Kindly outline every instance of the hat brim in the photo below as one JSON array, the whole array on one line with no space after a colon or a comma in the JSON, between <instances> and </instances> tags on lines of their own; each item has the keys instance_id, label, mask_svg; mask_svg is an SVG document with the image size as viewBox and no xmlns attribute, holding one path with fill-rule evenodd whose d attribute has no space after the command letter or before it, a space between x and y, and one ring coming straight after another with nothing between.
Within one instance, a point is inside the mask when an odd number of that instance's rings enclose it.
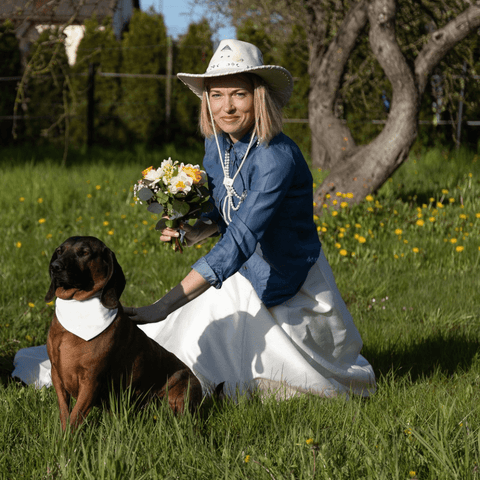
<instances>
[{"instance_id":1,"label":"hat brim","mask_svg":"<svg viewBox=\"0 0 480 480\"><path fill-rule=\"evenodd\" d=\"M243 73L254 73L263 79L269 87L272 93L276 98L282 107L286 105L291 96L293 89L293 78L289 71L280 66L276 66L264 65L265 66L249 67L232 70L233 68L219 69L214 72L202 74L177 73L177 77L195 93L198 97L202 98L206 78L212 78Z\"/></svg>"}]
</instances>

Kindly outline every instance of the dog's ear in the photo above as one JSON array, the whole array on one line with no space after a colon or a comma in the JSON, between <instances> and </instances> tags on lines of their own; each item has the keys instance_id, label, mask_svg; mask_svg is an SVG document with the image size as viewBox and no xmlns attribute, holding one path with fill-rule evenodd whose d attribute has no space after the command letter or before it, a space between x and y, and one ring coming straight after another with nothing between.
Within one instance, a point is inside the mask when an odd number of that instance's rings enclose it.
<instances>
[{"instance_id":1,"label":"dog's ear","mask_svg":"<svg viewBox=\"0 0 480 480\"><path fill-rule=\"evenodd\" d=\"M45 302L48 302L47 303L52 301L55 295L56 287L53 277L51 277L51 282L47 293L45 297ZM50 266L57 258L58 256L57 251L56 249L50 261L49 266L49 275L51 276L50 271Z\"/></svg>"},{"instance_id":2,"label":"dog's ear","mask_svg":"<svg viewBox=\"0 0 480 480\"><path fill-rule=\"evenodd\" d=\"M111 309L118 308L120 297L126 285L126 280L122 269L118 262L114 253L109 248L105 247L103 254L104 259L108 266L108 270L106 284L102 291L101 302L104 307Z\"/></svg>"}]
</instances>

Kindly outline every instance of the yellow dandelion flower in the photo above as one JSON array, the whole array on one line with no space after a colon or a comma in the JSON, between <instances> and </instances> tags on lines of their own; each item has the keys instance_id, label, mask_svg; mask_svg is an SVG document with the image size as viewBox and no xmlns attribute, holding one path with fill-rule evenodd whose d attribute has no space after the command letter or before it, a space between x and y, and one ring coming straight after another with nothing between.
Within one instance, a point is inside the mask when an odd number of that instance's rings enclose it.
<instances>
[{"instance_id":1,"label":"yellow dandelion flower","mask_svg":"<svg viewBox=\"0 0 480 480\"><path fill-rule=\"evenodd\" d=\"M446 194L445 195L449 193L449 190L447 189L442 189L442 194Z\"/></svg>"},{"instance_id":2,"label":"yellow dandelion flower","mask_svg":"<svg viewBox=\"0 0 480 480\"><path fill-rule=\"evenodd\" d=\"M34 308L35 306L36 305L32 302L29 302L28 305L30 308Z\"/></svg>"},{"instance_id":3,"label":"yellow dandelion flower","mask_svg":"<svg viewBox=\"0 0 480 480\"><path fill-rule=\"evenodd\" d=\"M48 306L51 307L55 305L55 301L53 299L52 301L47 303Z\"/></svg>"},{"instance_id":4,"label":"yellow dandelion flower","mask_svg":"<svg viewBox=\"0 0 480 480\"><path fill-rule=\"evenodd\" d=\"M345 249L341 249L339 252L340 255L342 256L346 256L348 253Z\"/></svg>"},{"instance_id":5,"label":"yellow dandelion flower","mask_svg":"<svg viewBox=\"0 0 480 480\"><path fill-rule=\"evenodd\" d=\"M87 198L92 198L92 194L88 193L90 194L87 194Z\"/></svg>"},{"instance_id":6,"label":"yellow dandelion flower","mask_svg":"<svg viewBox=\"0 0 480 480\"><path fill-rule=\"evenodd\" d=\"M38 198L37 202L41 204L42 202L43 204L43 198Z\"/></svg>"},{"instance_id":7,"label":"yellow dandelion flower","mask_svg":"<svg viewBox=\"0 0 480 480\"><path fill-rule=\"evenodd\" d=\"M408 244L408 240L404 239L403 242L404 244Z\"/></svg>"},{"instance_id":8,"label":"yellow dandelion flower","mask_svg":"<svg viewBox=\"0 0 480 480\"><path fill-rule=\"evenodd\" d=\"M453 198L449 198L449 202L452 203L456 202L455 201L455 199Z\"/></svg>"},{"instance_id":9,"label":"yellow dandelion flower","mask_svg":"<svg viewBox=\"0 0 480 480\"><path fill-rule=\"evenodd\" d=\"M306 441L307 444L310 445L314 443L314 439L312 438L308 438Z\"/></svg>"},{"instance_id":10,"label":"yellow dandelion flower","mask_svg":"<svg viewBox=\"0 0 480 480\"><path fill-rule=\"evenodd\" d=\"M336 244L335 242L335 246L338 250L339 249L341 248L341 244L337 242Z\"/></svg>"},{"instance_id":11,"label":"yellow dandelion flower","mask_svg":"<svg viewBox=\"0 0 480 480\"><path fill-rule=\"evenodd\" d=\"M102 188L101 185L96 185L95 189L96 187L96 190L100 190Z\"/></svg>"},{"instance_id":12,"label":"yellow dandelion flower","mask_svg":"<svg viewBox=\"0 0 480 480\"><path fill-rule=\"evenodd\" d=\"M148 225L148 221L147 220L143 220L142 223L144 225Z\"/></svg>"},{"instance_id":13,"label":"yellow dandelion flower","mask_svg":"<svg viewBox=\"0 0 480 480\"><path fill-rule=\"evenodd\" d=\"M37 223L42 224L46 222L46 219L44 218L42 218L37 221L39 222Z\"/></svg>"},{"instance_id":14,"label":"yellow dandelion flower","mask_svg":"<svg viewBox=\"0 0 480 480\"><path fill-rule=\"evenodd\" d=\"M17 242L16 245L17 248L21 248L22 244L21 242Z\"/></svg>"},{"instance_id":15,"label":"yellow dandelion flower","mask_svg":"<svg viewBox=\"0 0 480 480\"><path fill-rule=\"evenodd\" d=\"M313 202L313 206L316 207L317 205L317 203L315 202Z\"/></svg>"},{"instance_id":16,"label":"yellow dandelion flower","mask_svg":"<svg viewBox=\"0 0 480 480\"><path fill-rule=\"evenodd\" d=\"M33 340L33 338L29 335L27 334L25 337L26 340L31 343Z\"/></svg>"},{"instance_id":17,"label":"yellow dandelion flower","mask_svg":"<svg viewBox=\"0 0 480 480\"><path fill-rule=\"evenodd\" d=\"M338 201L337 200L333 200L332 203L333 205L337 205L338 203Z\"/></svg>"},{"instance_id":18,"label":"yellow dandelion flower","mask_svg":"<svg viewBox=\"0 0 480 480\"><path fill-rule=\"evenodd\" d=\"M343 238L344 237L344 233L339 233L338 236L338 238Z\"/></svg>"},{"instance_id":19,"label":"yellow dandelion flower","mask_svg":"<svg viewBox=\"0 0 480 480\"><path fill-rule=\"evenodd\" d=\"M319 219L320 218L316 215L313 215L313 217L314 221L318 221Z\"/></svg>"},{"instance_id":20,"label":"yellow dandelion flower","mask_svg":"<svg viewBox=\"0 0 480 480\"><path fill-rule=\"evenodd\" d=\"M359 236L358 240L360 244L361 243L362 244L366 242L366 238L362 236Z\"/></svg>"},{"instance_id":21,"label":"yellow dandelion flower","mask_svg":"<svg viewBox=\"0 0 480 480\"><path fill-rule=\"evenodd\" d=\"M475 217L476 215L476 218L480 218L480 213L476 213Z\"/></svg>"},{"instance_id":22,"label":"yellow dandelion flower","mask_svg":"<svg viewBox=\"0 0 480 480\"><path fill-rule=\"evenodd\" d=\"M357 223L355 224L355 228L361 228L361 224Z\"/></svg>"},{"instance_id":23,"label":"yellow dandelion flower","mask_svg":"<svg viewBox=\"0 0 480 480\"><path fill-rule=\"evenodd\" d=\"M109 230L108 233L109 235L113 235L114 234L114 230L112 229L113 230Z\"/></svg>"},{"instance_id":24,"label":"yellow dandelion flower","mask_svg":"<svg viewBox=\"0 0 480 480\"><path fill-rule=\"evenodd\" d=\"M104 226L108 226L109 224L109 222L108 221L104 221L103 224Z\"/></svg>"},{"instance_id":25,"label":"yellow dandelion flower","mask_svg":"<svg viewBox=\"0 0 480 480\"><path fill-rule=\"evenodd\" d=\"M321 230L323 232L327 232L327 228L326 227L322 227Z\"/></svg>"},{"instance_id":26,"label":"yellow dandelion flower","mask_svg":"<svg viewBox=\"0 0 480 480\"><path fill-rule=\"evenodd\" d=\"M245 463L248 463L250 460L250 455L246 455L246 456L244 460Z\"/></svg>"},{"instance_id":27,"label":"yellow dandelion flower","mask_svg":"<svg viewBox=\"0 0 480 480\"><path fill-rule=\"evenodd\" d=\"M50 233L46 235L46 239L49 239L53 237L54 236Z\"/></svg>"},{"instance_id":28,"label":"yellow dandelion flower","mask_svg":"<svg viewBox=\"0 0 480 480\"><path fill-rule=\"evenodd\" d=\"M354 198L354 194L351 192L350 192L346 194L346 198Z\"/></svg>"},{"instance_id":29,"label":"yellow dandelion flower","mask_svg":"<svg viewBox=\"0 0 480 480\"><path fill-rule=\"evenodd\" d=\"M395 230L395 234L398 235L402 235L403 231L402 229L398 228Z\"/></svg>"},{"instance_id":30,"label":"yellow dandelion flower","mask_svg":"<svg viewBox=\"0 0 480 480\"><path fill-rule=\"evenodd\" d=\"M440 209L444 208L444 206L441 202L437 202L437 208L441 208Z\"/></svg>"},{"instance_id":31,"label":"yellow dandelion flower","mask_svg":"<svg viewBox=\"0 0 480 480\"><path fill-rule=\"evenodd\" d=\"M336 192L336 194L334 194L338 197L341 197L342 195L342 193L340 192Z\"/></svg>"},{"instance_id":32,"label":"yellow dandelion flower","mask_svg":"<svg viewBox=\"0 0 480 480\"><path fill-rule=\"evenodd\" d=\"M416 225L419 226L424 226L424 222L425 224L424 220L419 219L418 221L417 219Z\"/></svg>"},{"instance_id":33,"label":"yellow dandelion flower","mask_svg":"<svg viewBox=\"0 0 480 480\"><path fill-rule=\"evenodd\" d=\"M330 194L326 194L325 198L327 199L331 198L331 195Z\"/></svg>"},{"instance_id":34,"label":"yellow dandelion flower","mask_svg":"<svg viewBox=\"0 0 480 480\"><path fill-rule=\"evenodd\" d=\"M429 221L433 223L434 222L436 221L435 217L431 216L433 217L429 217Z\"/></svg>"},{"instance_id":35,"label":"yellow dandelion flower","mask_svg":"<svg viewBox=\"0 0 480 480\"><path fill-rule=\"evenodd\" d=\"M19 200L20 202L24 202L25 200L25 198L24 197L20 197Z\"/></svg>"},{"instance_id":36,"label":"yellow dandelion flower","mask_svg":"<svg viewBox=\"0 0 480 480\"><path fill-rule=\"evenodd\" d=\"M365 198L366 201L371 202L374 200L373 196L369 195L368 194Z\"/></svg>"},{"instance_id":37,"label":"yellow dandelion flower","mask_svg":"<svg viewBox=\"0 0 480 480\"><path fill-rule=\"evenodd\" d=\"M457 246L456 249L457 252L462 252L464 250L464 246Z\"/></svg>"},{"instance_id":38,"label":"yellow dandelion flower","mask_svg":"<svg viewBox=\"0 0 480 480\"><path fill-rule=\"evenodd\" d=\"M415 253L419 253L419 249L417 247L413 247L415 248L412 248L412 251Z\"/></svg>"},{"instance_id":39,"label":"yellow dandelion flower","mask_svg":"<svg viewBox=\"0 0 480 480\"><path fill-rule=\"evenodd\" d=\"M332 214L332 216L337 216L338 214L338 212L337 211L333 211Z\"/></svg>"},{"instance_id":40,"label":"yellow dandelion flower","mask_svg":"<svg viewBox=\"0 0 480 480\"><path fill-rule=\"evenodd\" d=\"M450 243L454 244L457 243L457 239L455 238L451 238L450 241Z\"/></svg>"},{"instance_id":41,"label":"yellow dandelion flower","mask_svg":"<svg viewBox=\"0 0 480 480\"><path fill-rule=\"evenodd\" d=\"M321 227L319 226L317 226L317 232L320 232L321 231Z\"/></svg>"},{"instance_id":42,"label":"yellow dandelion flower","mask_svg":"<svg viewBox=\"0 0 480 480\"><path fill-rule=\"evenodd\" d=\"M347 208L348 206L348 202L341 202L340 206L342 207L340 208Z\"/></svg>"},{"instance_id":43,"label":"yellow dandelion flower","mask_svg":"<svg viewBox=\"0 0 480 480\"><path fill-rule=\"evenodd\" d=\"M367 210L370 212L374 212L374 209L372 207L368 207Z\"/></svg>"},{"instance_id":44,"label":"yellow dandelion flower","mask_svg":"<svg viewBox=\"0 0 480 480\"><path fill-rule=\"evenodd\" d=\"M416 475L416 472L414 471L410 471L409 474L412 478L413 477Z\"/></svg>"},{"instance_id":45,"label":"yellow dandelion flower","mask_svg":"<svg viewBox=\"0 0 480 480\"><path fill-rule=\"evenodd\" d=\"M399 259L399 256L396 254L394 254L394 258L397 259Z\"/></svg>"},{"instance_id":46,"label":"yellow dandelion flower","mask_svg":"<svg viewBox=\"0 0 480 480\"><path fill-rule=\"evenodd\" d=\"M459 218L463 219L467 219L469 217L465 214L461 214L460 213Z\"/></svg>"}]
</instances>

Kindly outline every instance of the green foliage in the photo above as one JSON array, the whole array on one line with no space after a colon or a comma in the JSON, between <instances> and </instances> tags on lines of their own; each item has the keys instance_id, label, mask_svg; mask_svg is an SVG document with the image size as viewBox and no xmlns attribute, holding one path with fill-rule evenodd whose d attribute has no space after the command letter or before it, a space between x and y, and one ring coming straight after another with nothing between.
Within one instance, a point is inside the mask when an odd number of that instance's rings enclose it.
<instances>
[{"instance_id":1,"label":"green foliage","mask_svg":"<svg viewBox=\"0 0 480 480\"><path fill-rule=\"evenodd\" d=\"M0 25L0 77L8 77L21 75L21 56L18 43L13 29L13 25L8 21ZM16 94L16 81L9 81L7 82L2 82L2 92L0 96L0 116L12 116L13 112ZM12 120L0 120L0 143L5 144L12 140Z\"/></svg>"},{"instance_id":2,"label":"green foliage","mask_svg":"<svg viewBox=\"0 0 480 480\"><path fill-rule=\"evenodd\" d=\"M185 73L200 74L205 72L207 68L209 60L213 54L212 33L207 20L203 19L199 22L190 24L189 28L186 34L180 38L176 48L174 65L175 73ZM173 96L174 101L173 116L173 134L175 139L182 142L187 142L200 139L198 122L200 107L200 102L197 96L191 92L180 80L174 81Z\"/></svg>"},{"instance_id":3,"label":"green foliage","mask_svg":"<svg viewBox=\"0 0 480 480\"><path fill-rule=\"evenodd\" d=\"M158 218L132 202L132 186L146 166L159 164L166 157L194 163L202 159L202 150L179 150L170 145L161 151L144 148L130 151L95 149L88 154L73 152L70 166L59 168L58 150L3 148L0 176L0 221L3 226L3 248L0 252L0 355L1 361L0 408L0 478L183 479L252 478L262 480L329 478L336 479L477 479L480 460L480 384L478 270L480 259L480 163L478 155L462 150L453 154L444 149L427 149L412 155L374 197L357 206L317 219L323 247L364 343L362 354L372 363L378 379L378 392L369 399L323 399L305 396L278 403L275 398L241 397L237 403L206 401L198 415L173 416L165 404L153 404L140 411L133 410L128 393L110 401L109 410L94 409L78 432L62 435L54 389L37 390L6 380L12 369L13 354L21 347L44 344L53 310L42 302L49 284L48 265L53 250L71 234L97 235L114 250L128 280L122 303L135 306L151 303L182 279L192 264L212 247L212 243L177 254L159 247L158 233L153 230ZM319 180L323 172L313 171Z\"/></svg>"},{"instance_id":4,"label":"green foliage","mask_svg":"<svg viewBox=\"0 0 480 480\"><path fill-rule=\"evenodd\" d=\"M25 121L25 138L29 141L37 143L41 136L48 136L55 141L62 141L65 130L65 124L60 120L65 112L67 97L67 88L65 81L70 72L67 56L63 42L59 40L60 36L56 27L43 31L35 42L31 46L28 58L30 64L31 76L24 88L26 93L25 102L27 106L27 113L35 117Z\"/></svg>"},{"instance_id":5,"label":"green foliage","mask_svg":"<svg viewBox=\"0 0 480 480\"><path fill-rule=\"evenodd\" d=\"M122 78L121 82L122 100L117 109L117 113L128 126L132 136L129 141L135 140L141 142L161 144L165 141L165 94L166 84L165 80L152 79ZM122 41L122 57L121 72L137 74L166 74L167 46L167 36L163 16L136 10L130 22L128 31L124 35Z\"/></svg>"},{"instance_id":6,"label":"green foliage","mask_svg":"<svg viewBox=\"0 0 480 480\"><path fill-rule=\"evenodd\" d=\"M76 62L72 70L73 101L76 115L71 124L71 141L76 144L82 144L86 142L87 94L89 64L95 64L97 71L112 73L120 72L121 52L120 42L116 39L109 17L100 25L95 17L84 21L85 33L78 47ZM95 118L94 126L95 134L95 141L104 145L123 139L125 141L127 128L117 114L116 110L121 99L121 92L120 79L104 77L95 75L95 96L94 100Z\"/></svg>"}]
</instances>

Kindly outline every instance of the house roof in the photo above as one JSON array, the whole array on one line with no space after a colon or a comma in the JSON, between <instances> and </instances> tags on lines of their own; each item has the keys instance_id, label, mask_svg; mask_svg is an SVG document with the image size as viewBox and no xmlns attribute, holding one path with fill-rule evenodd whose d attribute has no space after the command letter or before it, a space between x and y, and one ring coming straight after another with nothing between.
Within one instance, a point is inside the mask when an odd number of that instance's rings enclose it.
<instances>
[{"instance_id":1,"label":"house roof","mask_svg":"<svg viewBox=\"0 0 480 480\"><path fill-rule=\"evenodd\" d=\"M0 4L0 20L4 20L8 19L16 23L27 21L37 24L62 24L67 22L76 14L73 24L82 24L84 20L90 18L95 14L99 20L107 16L113 17L117 4L119 0L14 0L3 0ZM138 0L131 3L138 4Z\"/></svg>"}]
</instances>

